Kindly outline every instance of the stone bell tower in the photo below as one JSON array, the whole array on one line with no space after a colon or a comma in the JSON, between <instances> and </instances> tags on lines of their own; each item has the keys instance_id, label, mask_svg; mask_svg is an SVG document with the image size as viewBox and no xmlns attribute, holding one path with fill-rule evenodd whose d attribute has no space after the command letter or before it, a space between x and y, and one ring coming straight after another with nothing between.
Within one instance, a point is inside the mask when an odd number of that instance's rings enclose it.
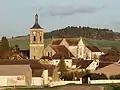
<instances>
[{"instance_id":1,"label":"stone bell tower","mask_svg":"<svg viewBox=\"0 0 120 90\"><path fill-rule=\"evenodd\" d=\"M29 32L30 30L30 59L39 59L43 56L44 44L44 34L43 29L38 23L38 14L36 14L35 17L35 23L32 28L30 28Z\"/></svg>"}]
</instances>

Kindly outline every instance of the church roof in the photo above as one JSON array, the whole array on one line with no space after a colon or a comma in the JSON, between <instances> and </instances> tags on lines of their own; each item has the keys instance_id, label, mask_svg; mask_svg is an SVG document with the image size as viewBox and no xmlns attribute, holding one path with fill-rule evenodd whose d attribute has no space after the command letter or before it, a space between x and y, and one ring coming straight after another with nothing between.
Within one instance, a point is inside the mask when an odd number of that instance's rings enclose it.
<instances>
[{"instance_id":1,"label":"church roof","mask_svg":"<svg viewBox=\"0 0 120 90\"><path fill-rule=\"evenodd\" d=\"M74 46L75 46L79 43L80 39L80 38L56 38L52 40L52 45L60 45L61 41L64 39L66 40L69 45Z\"/></svg>"},{"instance_id":2,"label":"church roof","mask_svg":"<svg viewBox=\"0 0 120 90\"><path fill-rule=\"evenodd\" d=\"M32 28L30 29L42 29L42 27L38 24L34 24Z\"/></svg>"},{"instance_id":3,"label":"church roof","mask_svg":"<svg viewBox=\"0 0 120 90\"><path fill-rule=\"evenodd\" d=\"M56 59L61 59L59 58L64 57L66 59L71 59L69 58L74 57L72 53L63 45L51 45L51 48L57 53L51 58Z\"/></svg>"},{"instance_id":4,"label":"church roof","mask_svg":"<svg viewBox=\"0 0 120 90\"><path fill-rule=\"evenodd\" d=\"M43 28L39 25L38 20L38 14L36 14L35 17L35 23L31 29L41 29Z\"/></svg>"},{"instance_id":5,"label":"church roof","mask_svg":"<svg viewBox=\"0 0 120 90\"><path fill-rule=\"evenodd\" d=\"M66 42L67 41L69 45L74 46L75 46L79 43L80 39L81 38L66 38Z\"/></svg>"},{"instance_id":6,"label":"church roof","mask_svg":"<svg viewBox=\"0 0 120 90\"><path fill-rule=\"evenodd\" d=\"M59 45L63 39L61 38L54 38L56 39L52 39L52 45Z\"/></svg>"},{"instance_id":7,"label":"church roof","mask_svg":"<svg viewBox=\"0 0 120 90\"><path fill-rule=\"evenodd\" d=\"M101 52L99 48L95 46L87 46L87 48L93 52Z\"/></svg>"}]
</instances>

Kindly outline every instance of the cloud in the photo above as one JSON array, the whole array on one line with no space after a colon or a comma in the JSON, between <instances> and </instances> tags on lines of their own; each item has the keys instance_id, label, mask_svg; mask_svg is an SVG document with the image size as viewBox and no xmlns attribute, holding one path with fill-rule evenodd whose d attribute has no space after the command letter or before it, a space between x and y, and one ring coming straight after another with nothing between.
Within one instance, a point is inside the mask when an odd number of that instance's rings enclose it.
<instances>
[{"instance_id":1,"label":"cloud","mask_svg":"<svg viewBox=\"0 0 120 90\"><path fill-rule=\"evenodd\" d=\"M40 12L42 16L67 16L80 13L82 14L87 13L93 13L98 11L102 9L103 7L102 5L102 7L88 6L79 6L75 5L77 6L59 6L61 7L55 6L44 8L42 8Z\"/></svg>"}]
</instances>

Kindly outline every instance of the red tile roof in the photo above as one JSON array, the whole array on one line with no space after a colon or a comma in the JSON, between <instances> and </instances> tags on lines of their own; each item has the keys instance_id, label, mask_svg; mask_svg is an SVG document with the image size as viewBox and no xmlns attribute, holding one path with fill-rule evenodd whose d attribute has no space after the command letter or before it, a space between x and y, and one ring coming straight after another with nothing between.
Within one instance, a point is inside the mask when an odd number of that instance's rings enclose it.
<instances>
[{"instance_id":1,"label":"red tile roof","mask_svg":"<svg viewBox=\"0 0 120 90\"><path fill-rule=\"evenodd\" d=\"M80 38L65 38L65 39L69 45L76 46L80 40ZM55 39L52 40L52 45L59 45L64 38L57 38Z\"/></svg>"},{"instance_id":2,"label":"red tile roof","mask_svg":"<svg viewBox=\"0 0 120 90\"><path fill-rule=\"evenodd\" d=\"M95 46L87 46L87 48L93 52L101 52L99 48Z\"/></svg>"},{"instance_id":3,"label":"red tile roof","mask_svg":"<svg viewBox=\"0 0 120 90\"><path fill-rule=\"evenodd\" d=\"M81 38L66 38L66 42L67 41L69 45L74 46L75 46L79 43L80 39Z\"/></svg>"},{"instance_id":4,"label":"red tile roof","mask_svg":"<svg viewBox=\"0 0 120 90\"><path fill-rule=\"evenodd\" d=\"M63 38L54 38L56 39L52 39L52 43L50 44L55 45L59 45L61 43L62 39Z\"/></svg>"},{"instance_id":5,"label":"red tile roof","mask_svg":"<svg viewBox=\"0 0 120 90\"><path fill-rule=\"evenodd\" d=\"M80 59L82 60L78 59L73 59L73 63L75 60L76 64L76 68L77 67L80 69L85 69L94 61L92 60L84 60Z\"/></svg>"},{"instance_id":6,"label":"red tile roof","mask_svg":"<svg viewBox=\"0 0 120 90\"><path fill-rule=\"evenodd\" d=\"M51 48L57 53L51 58L56 59L61 59L59 58L64 57L66 59L71 59L69 58L74 57L72 53L63 45L51 45Z\"/></svg>"}]
</instances>

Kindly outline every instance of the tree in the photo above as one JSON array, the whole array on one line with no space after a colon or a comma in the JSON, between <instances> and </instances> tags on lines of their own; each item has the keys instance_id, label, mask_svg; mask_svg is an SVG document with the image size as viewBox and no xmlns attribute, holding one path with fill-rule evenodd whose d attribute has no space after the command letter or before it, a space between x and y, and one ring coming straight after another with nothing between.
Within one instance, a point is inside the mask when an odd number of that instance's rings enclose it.
<instances>
[{"instance_id":1,"label":"tree","mask_svg":"<svg viewBox=\"0 0 120 90\"><path fill-rule=\"evenodd\" d=\"M2 43L1 41L2 46L1 51L4 52L9 51L9 43L7 38L6 37L2 37Z\"/></svg>"},{"instance_id":2,"label":"tree","mask_svg":"<svg viewBox=\"0 0 120 90\"><path fill-rule=\"evenodd\" d=\"M60 69L58 69L60 73L60 77L62 80L65 76L67 72L67 70L65 62L63 57L62 57L58 65L58 68Z\"/></svg>"},{"instance_id":3,"label":"tree","mask_svg":"<svg viewBox=\"0 0 120 90\"><path fill-rule=\"evenodd\" d=\"M116 75L112 75L111 74L110 79L120 79L120 74Z\"/></svg>"},{"instance_id":4,"label":"tree","mask_svg":"<svg viewBox=\"0 0 120 90\"><path fill-rule=\"evenodd\" d=\"M15 49L18 53L20 50L20 49L18 45L16 43L15 48Z\"/></svg>"},{"instance_id":5,"label":"tree","mask_svg":"<svg viewBox=\"0 0 120 90\"><path fill-rule=\"evenodd\" d=\"M104 79L108 79L106 75L102 73L103 74L91 73L90 76L91 80L95 80Z\"/></svg>"}]
</instances>

